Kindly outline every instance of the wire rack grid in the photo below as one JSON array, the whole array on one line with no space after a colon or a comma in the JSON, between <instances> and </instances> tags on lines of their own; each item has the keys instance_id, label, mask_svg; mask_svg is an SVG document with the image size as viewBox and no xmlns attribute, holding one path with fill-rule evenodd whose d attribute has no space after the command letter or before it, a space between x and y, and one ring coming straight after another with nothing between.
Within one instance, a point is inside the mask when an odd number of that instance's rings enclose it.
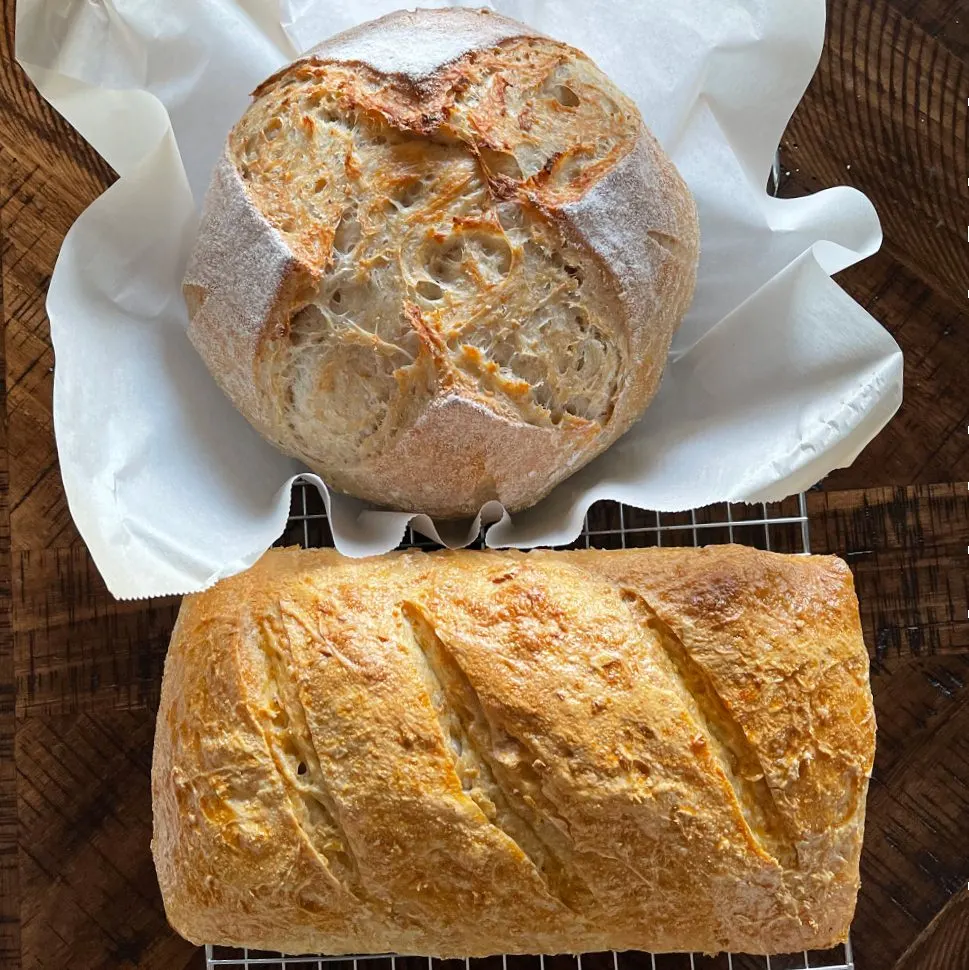
<instances>
[{"instance_id":1,"label":"wire rack grid","mask_svg":"<svg viewBox=\"0 0 969 970\"><path fill-rule=\"evenodd\" d=\"M663 513L642 510L612 502L599 502L585 515L579 536L567 548L629 548L649 546L697 546L729 542L750 545L770 551L807 554L811 552L809 523L805 494L801 493L779 503L760 503L752 505L723 503L680 513ZM333 546L333 540L324 506L315 485L296 482L287 527L277 544L300 545L305 548ZM408 527L399 548L439 549L437 543ZM475 549L485 546L483 532L470 546Z\"/></svg>"},{"instance_id":2,"label":"wire rack grid","mask_svg":"<svg viewBox=\"0 0 969 970\"><path fill-rule=\"evenodd\" d=\"M484 960L449 960L381 955L324 956L285 956L279 953L206 946L207 968L281 970L288 967L327 970L854 970L850 943L831 951L770 957L722 954L713 958L694 954L607 953L576 956L495 957ZM801 554L811 553L806 497L802 493L779 503L751 505L723 504L672 514L641 510L611 502L596 503L585 516L582 531L570 547L585 548L633 548L649 546L699 546L733 541L769 550ZM324 505L315 486L299 482L293 492L290 520L279 543L316 547L333 545ZM400 547L437 548L430 540L408 528ZM483 546L483 535L472 545Z\"/></svg>"},{"instance_id":3,"label":"wire rack grid","mask_svg":"<svg viewBox=\"0 0 969 970\"><path fill-rule=\"evenodd\" d=\"M658 954L623 952L549 956L501 956L482 959L444 960L427 957L403 957L391 955L291 956L263 951L241 950L209 946L205 947L207 968L278 970L297 968L301 970L409 970L855 970L850 941L830 951L759 957L727 954L710 957L693 954Z\"/></svg>"}]
</instances>

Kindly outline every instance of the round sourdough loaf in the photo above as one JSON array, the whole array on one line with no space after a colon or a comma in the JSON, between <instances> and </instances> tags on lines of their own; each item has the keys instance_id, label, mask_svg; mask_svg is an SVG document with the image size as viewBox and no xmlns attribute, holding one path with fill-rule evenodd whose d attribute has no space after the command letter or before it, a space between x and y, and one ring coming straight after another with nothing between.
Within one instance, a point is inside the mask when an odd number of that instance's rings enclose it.
<instances>
[{"instance_id":1,"label":"round sourdough loaf","mask_svg":"<svg viewBox=\"0 0 969 970\"><path fill-rule=\"evenodd\" d=\"M330 486L382 505L445 517L473 515L491 498L513 511L531 505L613 442L639 416L657 390L671 338L693 295L698 251L697 213L690 192L629 99L581 52L488 11L445 9L395 13L332 38L264 82L228 141L204 204L198 241L185 279L192 342L234 404L267 440L319 473Z\"/></svg>"}]
</instances>

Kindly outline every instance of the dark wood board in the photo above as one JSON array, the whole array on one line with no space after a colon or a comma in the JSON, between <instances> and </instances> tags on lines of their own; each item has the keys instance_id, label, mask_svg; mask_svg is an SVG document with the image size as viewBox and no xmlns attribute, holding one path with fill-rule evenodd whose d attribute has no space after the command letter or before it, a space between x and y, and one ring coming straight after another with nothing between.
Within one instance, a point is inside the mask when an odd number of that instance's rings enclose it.
<instances>
[{"instance_id":1,"label":"dark wood board","mask_svg":"<svg viewBox=\"0 0 969 970\"><path fill-rule=\"evenodd\" d=\"M900 959L898 963L898 970L924 970L969 967L969 891L965 887L951 896L948 902Z\"/></svg>"},{"instance_id":2,"label":"dark wood board","mask_svg":"<svg viewBox=\"0 0 969 970\"><path fill-rule=\"evenodd\" d=\"M880 730L863 863L863 885L853 936L859 970L957 970L969 966L969 844L969 492L969 288L967 106L969 95L969 3L940 0L841 0L829 4L828 36L819 69L783 140L784 192L793 195L853 183L871 197L882 219L886 241L879 255L841 274L839 282L892 332L906 353L905 405L851 468L833 473L808 499L814 551L843 554L855 570ZM109 167L39 98L12 59L14 4L4 0L0 56L0 294L4 326L0 388L0 968L199 967L199 953L166 929L150 860L149 768L154 706L175 600L119 604L108 595L70 518L59 477L52 430L53 358L43 303L58 248L73 219L114 179Z\"/></svg>"},{"instance_id":3,"label":"dark wood board","mask_svg":"<svg viewBox=\"0 0 969 970\"><path fill-rule=\"evenodd\" d=\"M17 782L14 748L16 729L11 587L10 582L10 537L7 418L4 367L0 371L0 967L15 966L20 956L20 902ZM6 279L0 274L0 306L6 307ZM0 362L5 361L5 342L0 344Z\"/></svg>"}]
</instances>

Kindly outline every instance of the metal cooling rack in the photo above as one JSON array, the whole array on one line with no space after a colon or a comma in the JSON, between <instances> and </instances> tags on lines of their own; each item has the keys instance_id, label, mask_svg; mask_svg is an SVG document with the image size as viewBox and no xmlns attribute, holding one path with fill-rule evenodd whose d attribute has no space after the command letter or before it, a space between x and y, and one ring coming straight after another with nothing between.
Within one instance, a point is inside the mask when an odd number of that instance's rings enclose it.
<instances>
[{"instance_id":1,"label":"metal cooling rack","mask_svg":"<svg viewBox=\"0 0 969 970\"><path fill-rule=\"evenodd\" d=\"M756 970L855 970L850 942L831 950L814 954L806 953L769 957L722 954L715 957L706 957L693 954L600 953L571 956L497 957L483 959L441 960L431 958L357 955L336 957L320 956L288 956L270 952L205 946L207 968L278 970L294 967L306 970L355 970Z\"/></svg>"},{"instance_id":2,"label":"metal cooling rack","mask_svg":"<svg viewBox=\"0 0 969 970\"><path fill-rule=\"evenodd\" d=\"M429 958L358 955L338 957L324 956L287 956L277 953L206 946L207 968L258 968L272 970L293 967L327 970L855 970L850 943L830 951L769 957L722 954L712 958L694 954L601 953L576 956L495 957L482 960L433 960ZM608 502L597 503L584 518L582 531L571 548L634 548L650 546L696 546L733 542L786 553L810 554L809 525L805 497L802 493L780 503L751 505L721 504L682 513L656 513ZM299 482L293 490L290 520L279 544L315 547L332 545L332 536L320 495L314 486ZM430 540L408 529L401 547L437 548ZM481 537L473 545L480 548L484 543Z\"/></svg>"},{"instance_id":3,"label":"metal cooling rack","mask_svg":"<svg viewBox=\"0 0 969 970\"><path fill-rule=\"evenodd\" d=\"M811 550L806 498L802 493L778 503L760 503L752 505L722 503L681 513L662 513L642 510L612 502L598 502L585 516L580 534L567 548L632 548L650 546L696 546L734 542L772 551L808 554ZM298 482L294 488L289 520L278 545L300 545L305 548L333 546L332 536L322 500L315 486ZM433 541L408 528L399 548L439 548ZM471 547L483 548L483 535Z\"/></svg>"}]
</instances>

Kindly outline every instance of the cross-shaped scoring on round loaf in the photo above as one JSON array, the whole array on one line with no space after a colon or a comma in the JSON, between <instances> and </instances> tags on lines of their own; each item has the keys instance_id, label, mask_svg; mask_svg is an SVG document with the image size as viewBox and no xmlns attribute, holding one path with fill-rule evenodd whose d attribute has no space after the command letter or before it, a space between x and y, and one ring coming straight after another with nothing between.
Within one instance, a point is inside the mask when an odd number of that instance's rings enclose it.
<instances>
[{"instance_id":1,"label":"cross-shaped scoring on round loaf","mask_svg":"<svg viewBox=\"0 0 969 970\"><path fill-rule=\"evenodd\" d=\"M382 504L446 515L469 515L493 497L514 508L531 504L627 429L655 391L672 331L688 301L696 259L695 213L676 172L644 128L635 105L583 54L559 42L525 33L466 53L423 76L379 71L361 60L328 60L325 46L266 81L229 139L228 153L251 203L282 237L303 278L285 313L262 335L249 366L261 417L247 416L284 452L300 458L337 488ZM624 167L635 175L626 189L655 195L652 208L674 215L653 226L636 226L636 204L616 212L616 190L595 201L595 188ZM595 239L595 223L629 218L641 238L632 280ZM676 303L648 332L629 317L630 300ZM682 265L690 286L662 285L663 267ZM593 208L587 232L572 208ZM450 11L451 15L495 21L494 14Z\"/></svg>"}]
</instances>

